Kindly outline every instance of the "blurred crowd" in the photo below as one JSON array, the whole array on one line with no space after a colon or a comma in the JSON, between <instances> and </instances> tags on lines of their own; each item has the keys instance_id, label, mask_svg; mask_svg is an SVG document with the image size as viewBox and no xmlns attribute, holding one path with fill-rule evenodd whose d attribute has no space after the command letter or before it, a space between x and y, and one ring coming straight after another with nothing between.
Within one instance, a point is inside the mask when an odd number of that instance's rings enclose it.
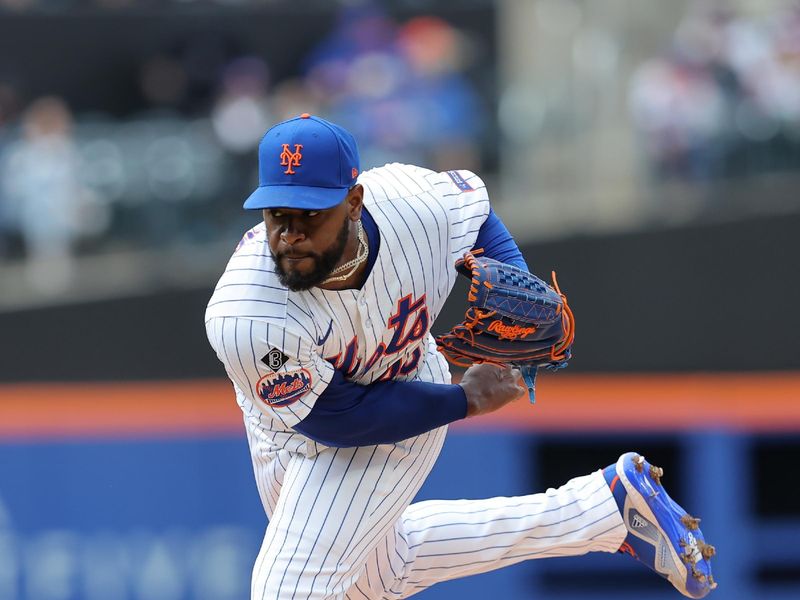
<instances>
[{"instance_id":1,"label":"blurred crowd","mask_svg":"<svg viewBox=\"0 0 800 600\"><path fill-rule=\"evenodd\" d=\"M800 169L800 2L786 3L779 9L755 4L746 14L737 11L732 2L695 2L674 34L669 52L641 64L632 78L630 90L630 107L654 176L699 181L754 175L770 172Z\"/></svg>"},{"instance_id":2,"label":"blurred crowd","mask_svg":"<svg viewBox=\"0 0 800 600\"><path fill-rule=\"evenodd\" d=\"M64 13L74 9L84 9L110 11L123 11L131 9L152 8L160 10L174 8L180 10L200 6L238 9L244 7L266 7L280 5L297 5L296 0L0 0L0 12L5 11L15 13L35 12ZM398 7L408 7L416 10L430 8L437 5L443 6L450 0L383 0L382 4ZM353 5L360 0L303 0L303 9ZM462 0L461 4L479 4L488 0Z\"/></svg>"},{"instance_id":3,"label":"blurred crowd","mask_svg":"<svg viewBox=\"0 0 800 600\"><path fill-rule=\"evenodd\" d=\"M654 191L667 181L718 182L767 173L800 172L800 0L731 1L687 0L685 15L670 37L669 50L636 65L628 81L618 60L627 39L632 57L637 49L621 15L616 29L605 30L574 0L537 1L538 35L574 36L570 77L556 67L524 87L518 98L497 86L488 33L470 34L429 13L400 20L389 16L380 2L340 0L338 15L323 36L300 39L285 54L252 51L241 39L211 38L208 29L162 44L133 64L111 65L115 80L102 88L121 102L100 112L55 93L33 97L24 90L25 74L0 79L0 264L23 265L28 283L41 292L57 293L69 285L78 256L134 249L191 249L203 244L234 239L257 218L241 210L241 202L257 183L257 144L269 125L302 112L316 113L348 127L359 140L363 169L393 160L421 164L437 169L467 168L491 175L502 150L507 163L517 161L525 187L521 194L569 194L574 203L554 202L553 215L575 206L575 213L589 214L580 202L589 192L572 183L591 180L591 142L586 131L601 121L619 129L611 133L629 139L632 122ZM0 0L0 11L72 6L134 7L130 0ZM286 4L290 0L196 0L208 4ZM394 0L394 6L437 4L432 0ZM596 207L602 214L627 210L613 203ZM628 106L618 102L617 89L628 85ZM531 160L514 148L536 147ZM542 197L537 198L537 219L544 223ZM621 192L611 186L600 195L615 196ZM580 139L574 148L562 141ZM492 116L497 101L499 119Z\"/></svg>"},{"instance_id":4,"label":"blurred crowd","mask_svg":"<svg viewBox=\"0 0 800 600\"><path fill-rule=\"evenodd\" d=\"M429 165L434 168L479 168L486 121L486 104L466 74L473 54L469 37L439 17L420 16L399 23L377 8L344 8L331 32L298 61L294 77L273 80L268 57L239 53L199 63L191 47L154 56L139 65L137 86L146 106L124 117L95 112L74 112L63 98L54 95L23 100L19 91L0 79L0 259L24 259L27 281L41 292L55 293L69 285L76 255L141 247L157 248L235 239L254 219L241 210L241 203L257 182L257 145L265 130L275 122L305 112L322 115L351 129L359 141L363 169L396 160Z\"/></svg>"},{"instance_id":5,"label":"blurred crowd","mask_svg":"<svg viewBox=\"0 0 800 600\"><path fill-rule=\"evenodd\" d=\"M6 10L12 12L44 11L51 12L62 12L77 8L86 8L112 10L121 10L145 6L150 7L162 7L172 5L201 5L220 6L265 5L285 3L292 0L0 0L0 10ZM310 3L322 4L328 0L306 0Z\"/></svg>"}]
</instances>

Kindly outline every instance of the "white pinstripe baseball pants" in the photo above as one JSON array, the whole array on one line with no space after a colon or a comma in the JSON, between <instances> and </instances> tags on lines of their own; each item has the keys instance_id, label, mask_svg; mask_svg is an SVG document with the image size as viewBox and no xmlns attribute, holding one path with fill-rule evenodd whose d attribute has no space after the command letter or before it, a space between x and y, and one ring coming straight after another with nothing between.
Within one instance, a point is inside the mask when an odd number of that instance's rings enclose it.
<instances>
[{"instance_id":1,"label":"white pinstripe baseball pants","mask_svg":"<svg viewBox=\"0 0 800 600\"><path fill-rule=\"evenodd\" d=\"M431 469L444 441L446 427L399 444L343 449L328 449L312 458L282 450L270 457L253 454L258 488L270 521L252 574L251 600L402 599L441 581L488 571L529 559L582 554L593 551L617 552L627 532L609 489L600 472L573 479L560 488L528 496L478 500L428 501L408 506Z\"/></svg>"}]
</instances>

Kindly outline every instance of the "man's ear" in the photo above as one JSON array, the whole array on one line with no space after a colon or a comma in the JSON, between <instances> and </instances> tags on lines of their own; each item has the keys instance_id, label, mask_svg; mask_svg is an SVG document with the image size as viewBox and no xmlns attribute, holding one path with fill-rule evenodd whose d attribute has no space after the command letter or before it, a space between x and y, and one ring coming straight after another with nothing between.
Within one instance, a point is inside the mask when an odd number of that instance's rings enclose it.
<instances>
[{"instance_id":1,"label":"man's ear","mask_svg":"<svg viewBox=\"0 0 800 600\"><path fill-rule=\"evenodd\" d=\"M349 218L353 221L357 221L361 218L361 214L363 205L363 186L360 184L356 184L351 189L346 199Z\"/></svg>"}]
</instances>

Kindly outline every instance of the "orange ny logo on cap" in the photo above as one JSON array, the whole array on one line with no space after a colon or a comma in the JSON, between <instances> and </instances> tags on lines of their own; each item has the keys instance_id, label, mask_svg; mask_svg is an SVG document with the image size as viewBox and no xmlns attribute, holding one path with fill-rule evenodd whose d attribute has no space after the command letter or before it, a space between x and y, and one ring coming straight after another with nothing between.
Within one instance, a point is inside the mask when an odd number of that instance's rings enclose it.
<instances>
[{"instance_id":1,"label":"orange ny logo on cap","mask_svg":"<svg viewBox=\"0 0 800 600\"><path fill-rule=\"evenodd\" d=\"M289 143L284 143L282 146L282 151L280 155L281 160L280 165L287 167L284 173L287 174L295 174L295 171L291 168L301 166L300 162L302 155L300 151L303 146L300 144L294 144L294 152L289 151Z\"/></svg>"}]
</instances>

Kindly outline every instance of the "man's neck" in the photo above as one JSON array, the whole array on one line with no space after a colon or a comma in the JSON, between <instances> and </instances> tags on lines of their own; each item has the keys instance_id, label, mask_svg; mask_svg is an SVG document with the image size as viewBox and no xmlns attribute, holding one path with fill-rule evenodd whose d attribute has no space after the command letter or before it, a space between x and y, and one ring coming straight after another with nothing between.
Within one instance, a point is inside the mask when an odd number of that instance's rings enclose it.
<instances>
[{"instance_id":1,"label":"man's neck","mask_svg":"<svg viewBox=\"0 0 800 600\"><path fill-rule=\"evenodd\" d=\"M318 285L318 287L322 289L334 291L349 289L360 289L365 282L367 274L367 268L370 260L367 257L347 279ZM338 266L354 259L357 255L359 248L359 242L357 236L357 226L351 227L347 243L341 259L337 265ZM368 252L369 250L369 238L366 229L364 229L364 235Z\"/></svg>"}]
</instances>

